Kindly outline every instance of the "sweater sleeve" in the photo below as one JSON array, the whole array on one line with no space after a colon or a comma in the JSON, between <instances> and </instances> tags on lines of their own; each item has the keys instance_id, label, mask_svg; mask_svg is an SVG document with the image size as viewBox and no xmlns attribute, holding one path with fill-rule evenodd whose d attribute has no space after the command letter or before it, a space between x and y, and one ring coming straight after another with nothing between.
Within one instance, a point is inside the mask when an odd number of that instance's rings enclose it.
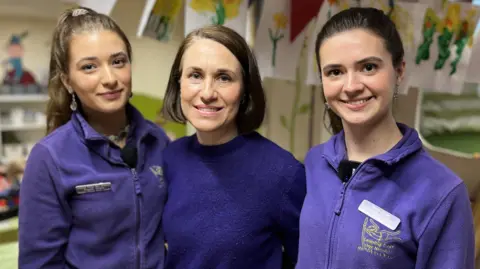
<instances>
[{"instance_id":1,"label":"sweater sleeve","mask_svg":"<svg viewBox=\"0 0 480 269\"><path fill-rule=\"evenodd\" d=\"M59 268L64 268L65 265L64 254L69 234L70 222L70 217L65 208L66 202L58 195L54 181L59 179L59 173L48 150L42 144L37 144L32 150L29 156L21 184L19 214L19 268L22 269L46 268L50 269Z\"/></svg>"},{"instance_id":2,"label":"sweater sleeve","mask_svg":"<svg viewBox=\"0 0 480 269\"><path fill-rule=\"evenodd\" d=\"M299 162L294 166L294 173L290 173L289 178L286 178L286 184L283 189L279 203L280 209L278 219L279 232L284 250L284 255L283 268L294 268L297 261L299 236L299 222L300 214L304 199L306 195L306 178L304 165Z\"/></svg>"},{"instance_id":3,"label":"sweater sleeve","mask_svg":"<svg viewBox=\"0 0 480 269\"><path fill-rule=\"evenodd\" d=\"M453 189L441 203L436 210L419 240L419 244L417 256L417 262L415 268L422 269L444 269L451 268L474 269L474 231L472 211L467 190L463 183Z\"/></svg>"}]
</instances>

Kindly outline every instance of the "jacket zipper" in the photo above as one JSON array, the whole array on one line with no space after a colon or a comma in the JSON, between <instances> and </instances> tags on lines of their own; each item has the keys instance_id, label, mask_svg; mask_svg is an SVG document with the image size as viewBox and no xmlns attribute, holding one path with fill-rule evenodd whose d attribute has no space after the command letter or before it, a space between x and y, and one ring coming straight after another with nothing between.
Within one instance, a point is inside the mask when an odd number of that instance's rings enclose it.
<instances>
[{"instance_id":1,"label":"jacket zipper","mask_svg":"<svg viewBox=\"0 0 480 269\"><path fill-rule=\"evenodd\" d=\"M135 238L136 250L136 268L140 269L141 267L141 253L139 245L140 237L140 205L139 196L141 193L141 189L138 180L138 176L137 172L135 168L131 168L131 172L133 176L134 185L135 193L136 218L136 234Z\"/></svg>"},{"instance_id":2,"label":"jacket zipper","mask_svg":"<svg viewBox=\"0 0 480 269\"><path fill-rule=\"evenodd\" d=\"M330 226L330 230L329 232L330 236L328 250L327 258L326 269L329 269L332 263L333 255L333 250L332 250L334 243L336 235L336 227L344 204L345 194L350 183L358 172L358 171L363 165L363 161L357 168L355 172L348 181L343 183L343 187L341 191L339 199L335 205L334 212ZM325 158L329 164L335 171L338 175L338 169L332 163L329 159L325 157Z\"/></svg>"}]
</instances>

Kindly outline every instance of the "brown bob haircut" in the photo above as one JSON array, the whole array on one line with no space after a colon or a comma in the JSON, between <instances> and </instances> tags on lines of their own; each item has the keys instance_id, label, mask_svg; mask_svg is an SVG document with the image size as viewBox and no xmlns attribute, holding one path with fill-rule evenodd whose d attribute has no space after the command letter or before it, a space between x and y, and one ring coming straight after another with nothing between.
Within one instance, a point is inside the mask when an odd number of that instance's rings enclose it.
<instances>
[{"instance_id":1,"label":"brown bob haircut","mask_svg":"<svg viewBox=\"0 0 480 269\"><path fill-rule=\"evenodd\" d=\"M86 32L92 32L104 30L115 32L122 39L125 44L130 62L132 58L132 51L130 43L125 34L112 18L104 14L98 13L91 9L83 7L79 7L66 10L59 18L53 34L49 70L48 94L50 98L47 105L47 135L59 127L65 124L70 120L72 113L70 106L73 97L69 94L62 81L62 76L68 76L69 70L69 52L70 42L74 34ZM80 100L76 98L77 103L79 103L79 109L81 109ZM79 14L73 14L80 10L84 11Z\"/></svg>"},{"instance_id":2,"label":"brown bob haircut","mask_svg":"<svg viewBox=\"0 0 480 269\"><path fill-rule=\"evenodd\" d=\"M256 60L250 48L242 36L233 30L227 27L218 25L211 25L194 30L188 34L180 46L172 66L161 112L166 119L179 123L186 123L187 120L182 111L180 97L181 90L179 81L182 75L182 59L185 52L197 39L209 39L219 43L226 47L236 58L239 61L242 68L243 92L242 98L236 118L236 123L239 134L251 133L260 127L264 119L266 104L266 100L264 91Z\"/></svg>"}]
</instances>

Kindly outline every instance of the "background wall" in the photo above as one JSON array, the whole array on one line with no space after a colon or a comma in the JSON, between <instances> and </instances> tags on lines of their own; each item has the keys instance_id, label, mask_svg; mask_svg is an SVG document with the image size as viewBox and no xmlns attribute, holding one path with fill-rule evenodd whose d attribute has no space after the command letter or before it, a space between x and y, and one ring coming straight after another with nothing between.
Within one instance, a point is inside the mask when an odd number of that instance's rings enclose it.
<instances>
[{"instance_id":1,"label":"background wall","mask_svg":"<svg viewBox=\"0 0 480 269\"><path fill-rule=\"evenodd\" d=\"M183 19L183 9L180 13L173 37L168 43L162 43L152 39L136 37L137 28L144 6L144 1L119 0L113 10L111 15L126 33L130 39L133 49L133 92L141 99L134 99L134 103L142 109L145 98L154 98L154 101L146 103L145 108L151 119L160 106L165 90L172 64L179 45L184 36ZM295 125L288 130L281 124L280 117L282 115L291 120L296 93L298 98L298 104L310 104L312 89L302 85L297 92L295 83L269 79L265 79L264 84L267 94L268 104L267 121L261 132L288 150L292 150L297 158L302 159L310 145L310 136L313 144L317 144L329 137L323 126L322 118L324 107L320 99L320 93L317 89L314 94L317 100L313 119L309 118L309 113L295 113ZM24 59L25 66L38 76L39 80L45 81L47 76L50 38L58 15L49 17L45 15L24 17L0 15L0 43L6 43L12 33L19 33L28 29L29 35L24 41L26 52ZM5 50L0 50L0 59L6 59ZM312 119L314 124L313 132L307 128ZM178 131L178 125L172 128L179 134L185 130ZM304 77L305 69L300 69L300 76ZM305 59L301 59L301 67L305 66ZM62 12L63 8L57 8L56 13ZM190 135L193 131L190 127L187 131ZM0 70L1 77L4 70ZM248 34L253 36L253 31Z\"/></svg>"}]
</instances>

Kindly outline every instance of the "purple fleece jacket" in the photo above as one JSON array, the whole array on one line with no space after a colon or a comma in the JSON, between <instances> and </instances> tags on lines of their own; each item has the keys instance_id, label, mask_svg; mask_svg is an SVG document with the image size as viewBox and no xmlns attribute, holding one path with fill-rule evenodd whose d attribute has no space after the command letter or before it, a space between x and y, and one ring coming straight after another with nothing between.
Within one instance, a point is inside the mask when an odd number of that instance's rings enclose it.
<instances>
[{"instance_id":1,"label":"purple fleece jacket","mask_svg":"<svg viewBox=\"0 0 480 269\"><path fill-rule=\"evenodd\" d=\"M358 167L346 185L337 177L337 169L341 160L346 158L346 152L343 132L332 137L329 141L310 150L305 161L307 177L307 195L301 212L299 252L297 269L348 269L352 268L381 269L474 269L474 238L472 213L466 188L462 180L446 167L431 157L424 149L416 131L404 125L398 124L404 136L399 143L386 153L367 160ZM393 231L382 224L382 218L362 213L358 208L365 199L400 219L400 224Z\"/></svg>"}]
</instances>

